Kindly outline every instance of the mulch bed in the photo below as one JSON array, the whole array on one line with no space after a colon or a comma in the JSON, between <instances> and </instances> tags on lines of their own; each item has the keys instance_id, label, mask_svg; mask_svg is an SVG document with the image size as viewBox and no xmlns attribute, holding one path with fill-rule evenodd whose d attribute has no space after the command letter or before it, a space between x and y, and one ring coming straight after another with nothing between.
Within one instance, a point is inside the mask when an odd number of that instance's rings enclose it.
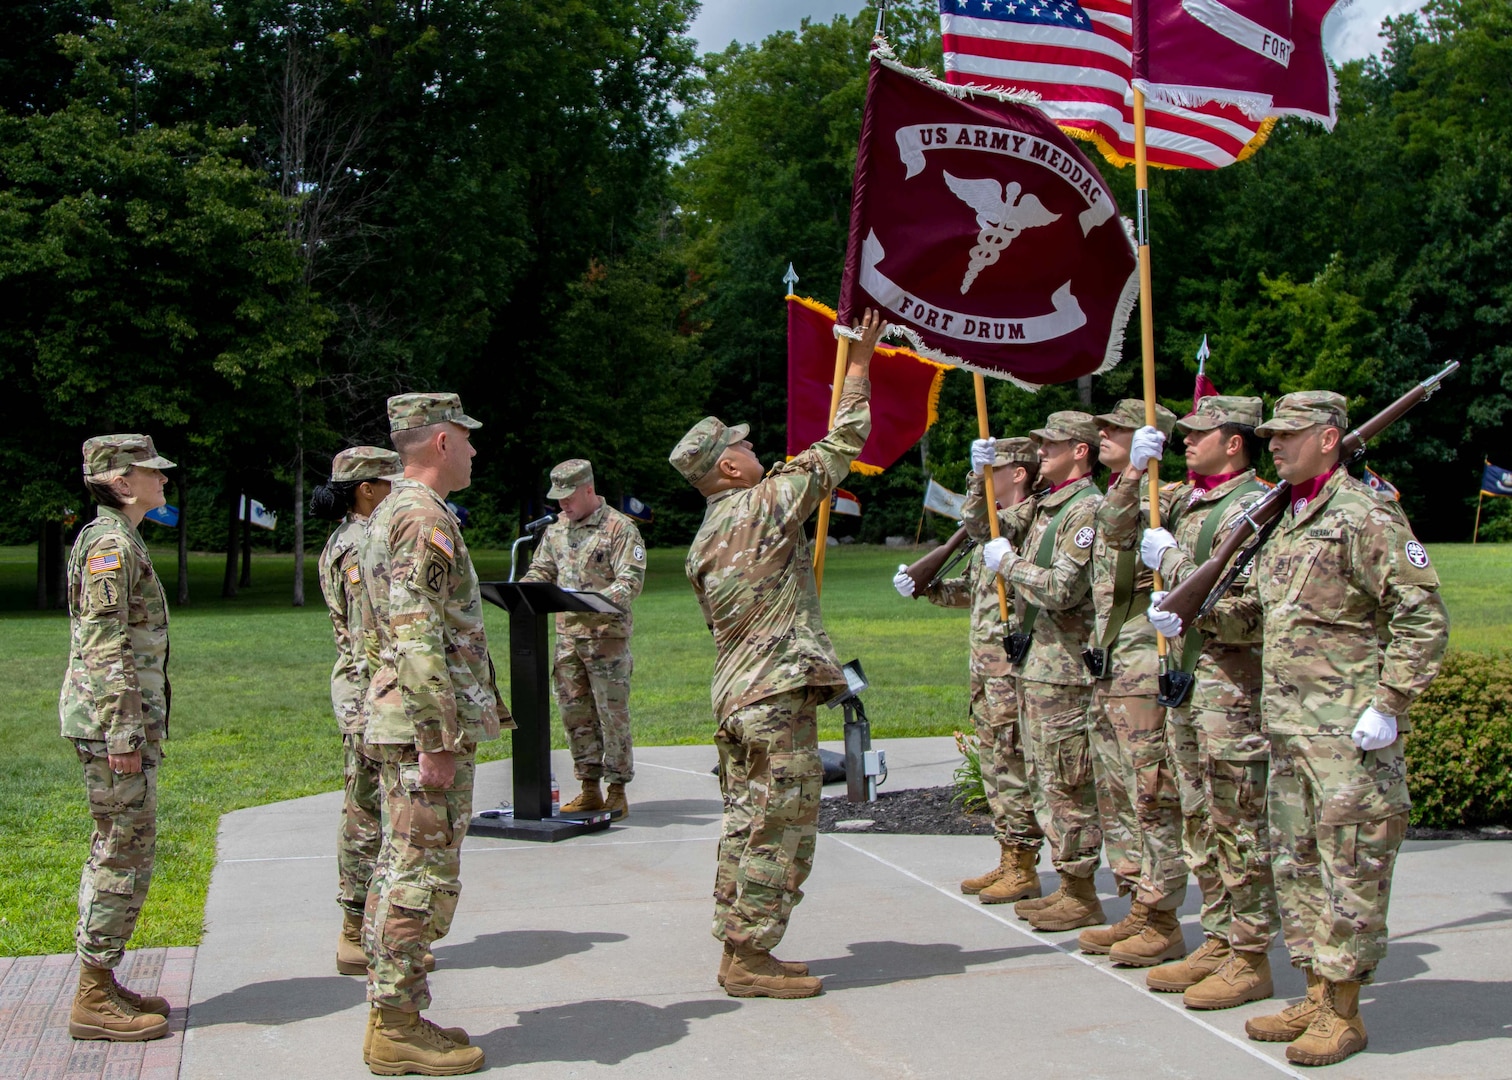
<instances>
[{"instance_id":1,"label":"mulch bed","mask_svg":"<svg viewBox=\"0 0 1512 1080\"><path fill-rule=\"evenodd\" d=\"M821 800L818 830L826 833L849 832L927 835L992 835L991 819L987 814L965 814L952 798L953 788L943 787L881 791L875 803L851 803L843 795L826 797ZM1512 840L1512 828L1497 825L1483 828L1443 829L1408 827L1408 838L1418 840Z\"/></svg>"}]
</instances>

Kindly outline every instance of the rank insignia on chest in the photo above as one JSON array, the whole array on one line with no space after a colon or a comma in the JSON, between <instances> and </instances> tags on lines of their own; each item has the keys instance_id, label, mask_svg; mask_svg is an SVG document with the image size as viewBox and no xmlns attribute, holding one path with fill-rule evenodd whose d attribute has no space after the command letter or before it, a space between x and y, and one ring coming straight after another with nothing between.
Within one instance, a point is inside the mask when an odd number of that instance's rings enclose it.
<instances>
[{"instance_id":1,"label":"rank insignia on chest","mask_svg":"<svg viewBox=\"0 0 1512 1080\"><path fill-rule=\"evenodd\" d=\"M360 567L355 564L346 569L346 576L349 582L353 585L357 585L361 583L361 578Z\"/></svg>"},{"instance_id":2,"label":"rank insignia on chest","mask_svg":"<svg viewBox=\"0 0 1512 1080\"><path fill-rule=\"evenodd\" d=\"M444 553L449 558L454 558L454 544L450 537L439 527L434 527L429 537L429 544Z\"/></svg>"},{"instance_id":3,"label":"rank insignia on chest","mask_svg":"<svg viewBox=\"0 0 1512 1080\"><path fill-rule=\"evenodd\" d=\"M104 552L89 559L87 567L90 574L99 574L113 572L121 569L121 557L119 549L114 551Z\"/></svg>"}]
</instances>

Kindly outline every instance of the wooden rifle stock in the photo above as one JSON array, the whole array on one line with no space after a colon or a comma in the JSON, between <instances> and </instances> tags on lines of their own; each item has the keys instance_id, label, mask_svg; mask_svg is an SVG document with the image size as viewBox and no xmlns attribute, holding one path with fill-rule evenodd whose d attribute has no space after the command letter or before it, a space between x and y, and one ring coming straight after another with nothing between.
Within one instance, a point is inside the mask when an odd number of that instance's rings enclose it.
<instances>
[{"instance_id":1,"label":"wooden rifle stock","mask_svg":"<svg viewBox=\"0 0 1512 1080\"><path fill-rule=\"evenodd\" d=\"M1290 485L1283 480L1248 511L1197 570L1167 594L1158 608L1179 615L1184 627L1190 627L1197 618L1206 613L1223 597L1269 536L1289 502ZM1346 468L1364 458L1368 442L1436 391L1441 382L1459 368L1459 361L1451 361L1444 369L1414 387L1369 420L1344 435L1340 444L1340 464Z\"/></svg>"},{"instance_id":2,"label":"wooden rifle stock","mask_svg":"<svg viewBox=\"0 0 1512 1080\"><path fill-rule=\"evenodd\" d=\"M965 551L969 551L972 542L968 540L966 527L962 526L945 542L903 570L913 579L915 585L914 598L922 597L928 588L940 578L947 562L963 544L967 544Z\"/></svg>"}]
</instances>

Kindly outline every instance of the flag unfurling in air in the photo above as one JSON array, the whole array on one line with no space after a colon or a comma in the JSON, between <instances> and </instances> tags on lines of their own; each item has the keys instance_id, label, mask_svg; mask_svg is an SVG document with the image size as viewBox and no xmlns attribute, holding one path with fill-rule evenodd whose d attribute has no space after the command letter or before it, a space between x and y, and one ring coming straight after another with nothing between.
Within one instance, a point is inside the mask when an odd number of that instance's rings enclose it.
<instances>
[{"instance_id":1,"label":"flag unfurling in air","mask_svg":"<svg viewBox=\"0 0 1512 1080\"><path fill-rule=\"evenodd\" d=\"M1512 497L1512 471L1493 465L1487 460L1484 465L1481 487L1482 493L1487 495Z\"/></svg>"},{"instance_id":2,"label":"flag unfurling in air","mask_svg":"<svg viewBox=\"0 0 1512 1080\"><path fill-rule=\"evenodd\" d=\"M861 505L857 496L843 488L836 488L832 497L832 509L836 515L861 517Z\"/></svg>"},{"instance_id":3,"label":"flag unfurling in air","mask_svg":"<svg viewBox=\"0 0 1512 1080\"><path fill-rule=\"evenodd\" d=\"M1062 382L1110 368L1120 358L1123 332L1137 293L1135 249L1111 193L1090 160L1039 109L1002 95L958 90L901 67L879 50L873 57L852 194L849 244L840 295L839 320L851 326L867 306L876 308L926 356L1031 386Z\"/></svg>"},{"instance_id":4,"label":"flag unfurling in air","mask_svg":"<svg viewBox=\"0 0 1512 1080\"><path fill-rule=\"evenodd\" d=\"M909 350L878 346L870 368L872 431L852 470L866 474L880 473L913 447L935 420L939 389L947 367L922 358ZM812 300L788 296L788 373L787 454L794 456L827 434L835 352L835 311Z\"/></svg>"},{"instance_id":5,"label":"flag unfurling in air","mask_svg":"<svg viewBox=\"0 0 1512 1080\"><path fill-rule=\"evenodd\" d=\"M949 83L1038 93L1042 110L1071 135L1092 141L1113 164L1122 166L1134 158L1132 3L1128 0L940 0L946 78ZM1209 104L1190 108L1164 101L1149 101L1146 110L1147 149L1149 164L1166 167L1215 169L1248 156L1263 143L1270 126L1231 105Z\"/></svg>"},{"instance_id":6,"label":"flag unfurling in air","mask_svg":"<svg viewBox=\"0 0 1512 1080\"><path fill-rule=\"evenodd\" d=\"M1400 492L1387 480L1366 466L1363 471L1363 481L1375 494L1385 499L1400 500Z\"/></svg>"}]
</instances>

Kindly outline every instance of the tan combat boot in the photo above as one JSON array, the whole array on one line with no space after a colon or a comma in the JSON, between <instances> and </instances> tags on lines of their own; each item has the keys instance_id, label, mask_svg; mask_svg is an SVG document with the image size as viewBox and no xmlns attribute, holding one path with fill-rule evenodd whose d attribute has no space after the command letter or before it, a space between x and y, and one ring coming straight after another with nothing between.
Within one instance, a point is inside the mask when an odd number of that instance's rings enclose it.
<instances>
[{"instance_id":1,"label":"tan combat boot","mask_svg":"<svg viewBox=\"0 0 1512 1080\"><path fill-rule=\"evenodd\" d=\"M1059 932L1102 923L1106 921L1092 877L1080 878L1064 875L1062 882L1062 896L1054 905L1030 913L1028 920L1035 930L1045 932Z\"/></svg>"},{"instance_id":2,"label":"tan combat boot","mask_svg":"<svg viewBox=\"0 0 1512 1080\"><path fill-rule=\"evenodd\" d=\"M1040 898L1041 888L1037 871L1039 853L1037 849L1018 848L1013 851L1012 860L999 880L985 888L978 895L982 904L993 904Z\"/></svg>"},{"instance_id":3,"label":"tan combat boot","mask_svg":"<svg viewBox=\"0 0 1512 1080\"><path fill-rule=\"evenodd\" d=\"M717 977L718 986L725 987L727 974L734 955L734 947L727 942L724 946ZM807 964L803 962L786 962L771 956L772 961L788 975L801 977L809 975L809 969Z\"/></svg>"},{"instance_id":4,"label":"tan combat boot","mask_svg":"<svg viewBox=\"0 0 1512 1080\"><path fill-rule=\"evenodd\" d=\"M1226 939L1209 936L1198 949L1182 959L1153 968L1147 973L1146 982L1150 990L1160 992L1181 992L1201 982L1220 968L1232 951Z\"/></svg>"},{"instance_id":5,"label":"tan combat boot","mask_svg":"<svg viewBox=\"0 0 1512 1080\"><path fill-rule=\"evenodd\" d=\"M1112 925L1086 929L1079 935L1078 944L1083 953L1106 955L1113 946L1124 940L1139 935L1145 928L1151 909L1140 901L1134 900L1127 916Z\"/></svg>"},{"instance_id":6,"label":"tan combat boot","mask_svg":"<svg viewBox=\"0 0 1512 1080\"><path fill-rule=\"evenodd\" d=\"M74 1039L134 1042L159 1038L168 1034L168 1022L165 1015L139 1012L115 992L114 974L109 970L81 963L78 987L70 1009L69 1033Z\"/></svg>"},{"instance_id":7,"label":"tan combat boot","mask_svg":"<svg viewBox=\"0 0 1512 1080\"><path fill-rule=\"evenodd\" d=\"M579 796L560 808L561 813L593 812L605 809L605 805L598 779L583 779L581 783L581 792Z\"/></svg>"},{"instance_id":8,"label":"tan combat boot","mask_svg":"<svg viewBox=\"0 0 1512 1080\"><path fill-rule=\"evenodd\" d=\"M364 1061L375 1075L402 1075L412 1073L431 1076L460 1075L477 1071L484 1063L484 1052L478 1047L459 1044L438 1027L415 1012L409 1012L380 1006L373 1011L379 1015L370 1025L371 1033L364 1052Z\"/></svg>"},{"instance_id":9,"label":"tan combat boot","mask_svg":"<svg viewBox=\"0 0 1512 1080\"><path fill-rule=\"evenodd\" d=\"M817 996L822 990L822 982L818 977L793 975L767 952L737 949L725 973L725 992L731 997L767 997L783 999L796 999Z\"/></svg>"},{"instance_id":10,"label":"tan combat boot","mask_svg":"<svg viewBox=\"0 0 1512 1080\"><path fill-rule=\"evenodd\" d=\"M1064 899L1068 883L1076 880L1061 871L1059 887L1050 894L1018 901L1014 907L1015 916L1026 921L1036 912L1047 909Z\"/></svg>"},{"instance_id":11,"label":"tan combat boot","mask_svg":"<svg viewBox=\"0 0 1512 1080\"><path fill-rule=\"evenodd\" d=\"M1358 996L1361 983L1357 981L1336 982L1321 979L1323 986L1322 999L1307 1029L1287 1048L1286 1058L1295 1064L1314 1066L1335 1064L1366 1048L1368 1044L1367 1034L1358 1010Z\"/></svg>"},{"instance_id":12,"label":"tan combat boot","mask_svg":"<svg viewBox=\"0 0 1512 1080\"><path fill-rule=\"evenodd\" d=\"M345 911L341 930L338 940L336 958L336 970L343 975L365 975L367 971L367 959L362 944L362 934L363 918L362 914Z\"/></svg>"},{"instance_id":13,"label":"tan combat boot","mask_svg":"<svg viewBox=\"0 0 1512 1080\"><path fill-rule=\"evenodd\" d=\"M1013 850L1010 845L1000 842L1000 860L997 866L981 875L963 880L960 884L960 891L966 895L976 895L1002 878L1013 863Z\"/></svg>"},{"instance_id":14,"label":"tan combat boot","mask_svg":"<svg viewBox=\"0 0 1512 1080\"><path fill-rule=\"evenodd\" d=\"M169 1015L171 1006L165 998L155 995L143 995L131 990L116 980L113 969L110 973L113 987L117 996L138 1013L153 1014L165 1017Z\"/></svg>"},{"instance_id":15,"label":"tan combat boot","mask_svg":"<svg viewBox=\"0 0 1512 1080\"><path fill-rule=\"evenodd\" d=\"M605 808L609 810L611 820L622 820L628 816L628 804L626 796L626 785L622 783L611 783L608 787Z\"/></svg>"},{"instance_id":16,"label":"tan combat boot","mask_svg":"<svg viewBox=\"0 0 1512 1080\"><path fill-rule=\"evenodd\" d=\"M1187 951L1178 915L1173 911L1151 910L1145 926L1138 935L1119 942L1108 951L1109 958L1116 963L1129 966L1149 967L1183 957Z\"/></svg>"},{"instance_id":17,"label":"tan combat boot","mask_svg":"<svg viewBox=\"0 0 1512 1080\"><path fill-rule=\"evenodd\" d=\"M363 1053L365 1063L371 1051L373 1033L377 1028L380 1016L380 1009L371 1007L363 1044ZM455 1043L461 1046L470 1046L470 1038L467 1032L459 1027L449 1027L438 1029Z\"/></svg>"},{"instance_id":18,"label":"tan combat boot","mask_svg":"<svg viewBox=\"0 0 1512 1080\"><path fill-rule=\"evenodd\" d=\"M1323 1000L1323 981L1309 968L1304 968L1307 981L1307 994L1303 999L1289 1006L1280 1012L1247 1020L1245 1026L1247 1036L1253 1041L1280 1042L1292 1042L1308 1029Z\"/></svg>"},{"instance_id":19,"label":"tan combat boot","mask_svg":"<svg viewBox=\"0 0 1512 1080\"><path fill-rule=\"evenodd\" d=\"M1185 1008L1197 1010L1227 1009L1273 996L1274 990L1271 972L1267 955L1263 953L1231 951L1223 965L1211 975L1186 990L1183 996Z\"/></svg>"}]
</instances>

